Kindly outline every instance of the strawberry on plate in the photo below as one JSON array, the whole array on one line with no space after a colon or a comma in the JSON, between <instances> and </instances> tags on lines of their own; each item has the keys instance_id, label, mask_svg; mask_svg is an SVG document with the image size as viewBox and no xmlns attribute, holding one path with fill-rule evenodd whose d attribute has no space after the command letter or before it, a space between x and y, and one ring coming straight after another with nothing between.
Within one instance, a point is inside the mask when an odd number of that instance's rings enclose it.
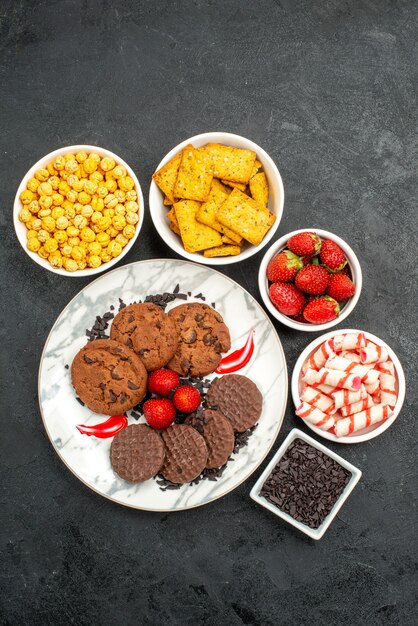
<instances>
[{"instance_id":1,"label":"strawberry on plate","mask_svg":"<svg viewBox=\"0 0 418 626\"><path fill-rule=\"evenodd\" d=\"M271 284L269 291L269 295L273 304L279 311L285 315L294 316L299 314L305 303L305 295L292 284L281 282Z\"/></svg>"},{"instance_id":2,"label":"strawberry on plate","mask_svg":"<svg viewBox=\"0 0 418 626\"><path fill-rule=\"evenodd\" d=\"M266 271L267 279L271 282L289 282L293 280L298 272L302 267L302 262L300 258L288 250L286 250L281 252L270 261L267 267L267 273Z\"/></svg>"},{"instance_id":3,"label":"strawberry on plate","mask_svg":"<svg viewBox=\"0 0 418 626\"><path fill-rule=\"evenodd\" d=\"M328 284L326 291L327 295L331 296L333 298L338 301L342 301L346 300L350 298L354 295L355 291L355 286L351 279L350 279L348 275L341 273L337 273L332 275Z\"/></svg>"},{"instance_id":4,"label":"strawberry on plate","mask_svg":"<svg viewBox=\"0 0 418 626\"><path fill-rule=\"evenodd\" d=\"M166 428L172 424L176 417L176 409L172 401L167 398L160 398L156 399L152 398L143 403L143 408L144 416L147 422L152 428L160 430Z\"/></svg>"},{"instance_id":5,"label":"strawberry on plate","mask_svg":"<svg viewBox=\"0 0 418 626\"><path fill-rule=\"evenodd\" d=\"M308 232L299 233L290 237L287 243L287 246L291 251L300 256L315 256L320 252L321 248L322 242L320 238L316 233L307 231Z\"/></svg>"},{"instance_id":6,"label":"strawberry on plate","mask_svg":"<svg viewBox=\"0 0 418 626\"><path fill-rule=\"evenodd\" d=\"M338 317L340 309L337 301L329 296L321 296L316 298L307 304L303 312L305 320L313 324L321 324L329 322Z\"/></svg>"},{"instance_id":7,"label":"strawberry on plate","mask_svg":"<svg viewBox=\"0 0 418 626\"><path fill-rule=\"evenodd\" d=\"M334 241L328 240L323 240L322 246L320 254L320 258L321 262L329 271L334 272L338 272L342 270L345 266L347 264L347 260L343 251Z\"/></svg>"},{"instance_id":8,"label":"strawberry on plate","mask_svg":"<svg viewBox=\"0 0 418 626\"><path fill-rule=\"evenodd\" d=\"M150 393L166 397L179 385L180 381L179 375L174 371L162 368L151 372L148 378L148 389Z\"/></svg>"},{"instance_id":9,"label":"strawberry on plate","mask_svg":"<svg viewBox=\"0 0 418 626\"><path fill-rule=\"evenodd\" d=\"M295 282L295 286L302 291L309 294L318 295L324 293L327 287L329 280L329 274L325 268L318 265L310 264L312 265L307 265L300 270L296 276Z\"/></svg>"},{"instance_id":10,"label":"strawberry on plate","mask_svg":"<svg viewBox=\"0 0 418 626\"><path fill-rule=\"evenodd\" d=\"M183 385L178 388L175 392L173 396L173 402L175 406L180 412L187 413L191 413L195 411L200 406L201 402L201 396L198 390L194 387L190 385Z\"/></svg>"}]
</instances>

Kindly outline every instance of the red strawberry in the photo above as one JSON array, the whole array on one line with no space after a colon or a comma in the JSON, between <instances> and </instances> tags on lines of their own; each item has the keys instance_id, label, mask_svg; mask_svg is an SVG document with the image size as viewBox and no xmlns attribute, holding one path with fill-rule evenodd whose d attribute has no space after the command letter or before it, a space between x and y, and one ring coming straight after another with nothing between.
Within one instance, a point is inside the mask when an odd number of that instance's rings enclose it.
<instances>
[{"instance_id":1,"label":"red strawberry","mask_svg":"<svg viewBox=\"0 0 418 626\"><path fill-rule=\"evenodd\" d=\"M321 249L322 243L320 237L316 233L312 232L303 232L295 235L290 238L287 243L288 249L300 256L314 256L318 254Z\"/></svg>"},{"instance_id":2,"label":"red strawberry","mask_svg":"<svg viewBox=\"0 0 418 626\"><path fill-rule=\"evenodd\" d=\"M347 264L347 260L343 251L336 243L330 240L323 241L320 256L321 263L325 266L332 272L337 272L343 269L346 264Z\"/></svg>"},{"instance_id":3,"label":"red strawberry","mask_svg":"<svg viewBox=\"0 0 418 626\"><path fill-rule=\"evenodd\" d=\"M176 390L173 396L173 401L176 408L180 411L184 413L191 413L195 411L199 406L201 402L201 396L198 390L194 387L190 385L183 385Z\"/></svg>"},{"instance_id":4,"label":"red strawberry","mask_svg":"<svg viewBox=\"0 0 418 626\"><path fill-rule=\"evenodd\" d=\"M160 398L158 399L150 399L143 403L143 410L146 421L152 428L159 429L165 429L173 423L176 417L176 409L172 401L167 398Z\"/></svg>"},{"instance_id":5,"label":"red strawberry","mask_svg":"<svg viewBox=\"0 0 418 626\"><path fill-rule=\"evenodd\" d=\"M297 272L302 266L302 262L300 258L288 250L286 250L281 252L269 262L266 274L269 281L274 282L291 282L295 277Z\"/></svg>"},{"instance_id":6,"label":"red strawberry","mask_svg":"<svg viewBox=\"0 0 418 626\"><path fill-rule=\"evenodd\" d=\"M302 291L314 295L318 295L324 293L329 281L329 274L326 269L318 265L312 265L307 265L302 269L298 273L295 280L295 286Z\"/></svg>"},{"instance_id":7,"label":"red strawberry","mask_svg":"<svg viewBox=\"0 0 418 626\"><path fill-rule=\"evenodd\" d=\"M174 390L179 385L180 379L178 374L172 370L164 369L160 369L152 372L148 378L148 389L150 393L162 396L169 396L170 392Z\"/></svg>"},{"instance_id":8,"label":"red strawberry","mask_svg":"<svg viewBox=\"0 0 418 626\"><path fill-rule=\"evenodd\" d=\"M305 296L292 284L280 282L278 283L274 283L270 286L269 291L270 298L275 307L282 313L285 315L293 316L298 314L302 309L305 303Z\"/></svg>"},{"instance_id":9,"label":"red strawberry","mask_svg":"<svg viewBox=\"0 0 418 626\"><path fill-rule=\"evenodd\" d=\"M338 301L342 301L346 300L350 298L354 295L355 291L355 286L351 279L347 275L342 273L338 273L331 276L329 283L326 290L327 295L331 296L333 298Z\"/></svg>"},{"instance_id":10,"label":"red strawberry","mask_svg":"<svg viewBox=\"0 0 418 626\"><path fill-rule=\"evenodd\" d=\"M303 312L306 321L315 324L322 324L330 321L339 316L339 304L332 298L328 296L321 296L308 303Z\"/></svg>"}]
</instances>

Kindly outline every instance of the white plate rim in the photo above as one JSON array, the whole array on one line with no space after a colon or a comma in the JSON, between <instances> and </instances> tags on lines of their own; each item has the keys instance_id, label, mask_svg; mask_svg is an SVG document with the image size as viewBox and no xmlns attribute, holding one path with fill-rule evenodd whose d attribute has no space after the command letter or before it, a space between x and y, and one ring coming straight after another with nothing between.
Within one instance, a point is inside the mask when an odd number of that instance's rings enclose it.
<instances>
[{"instance_id":1,"label":"white plate rim","mask_svg":"<svg viewBox=\"0 0 418 626\"><path fill-rule=\"evenodd\" d=\"M84 291L92 285L112 273L134 265L160 261L194 265L200 269L203 267L197 263L179 259L156 258L138 261L118 267L100 276L81 289L65 306L54 322L46 339L40 359L38 373L38 402L43 425L48 436L50 444L59 458L75 478L85 485L88 489L116 504L137 510L160 513L174 513L207 505L229 494L246 481L259 467L271 450L276 441L282 427L287 406L289 381L285 353L277 331L263 308L249 292L237 282L228 276L210 267L206 268L220 275L249 295L257 307L263 314L269 323L276 339L283 358L285 384L283 408L270 444L264 454L250 471L235 485L226 491L214 497L207 501L188 506L171 509L141 507L116 500L110 496L103 493L79 476L74 471L61 455L59 450L54 444L45 419L41 402L41 374L44 357L50 337L55 327L62 317L70 304Z\"/></svg>"}]
</instances>

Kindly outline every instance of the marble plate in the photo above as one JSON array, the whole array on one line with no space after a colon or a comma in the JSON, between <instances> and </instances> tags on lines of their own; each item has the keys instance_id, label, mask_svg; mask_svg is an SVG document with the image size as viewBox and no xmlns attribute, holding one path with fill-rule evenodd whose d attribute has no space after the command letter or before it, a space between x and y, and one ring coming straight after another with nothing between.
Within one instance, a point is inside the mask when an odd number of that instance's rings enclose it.
<instances>
[{"instance_id":1,"label":"marble plate","mask_svg":"<svg viewBox=\"0 0 418 626\"><path fill-rule=\"evenodd\" d=\"M48 435L54 448L64 463L83 483L96 492L118 503L135 508L153 511L172 511L201 506L227 494L250 476L265 458L280 431L286 406L288 384L285 357L279 338L269 318L253 297L239 285L219 272L189 262L174 260L147 260L124 266L107 273L87 286L68 304L55 323L46 342L41 359L39 375L39 398L42 417ZM119 296L127 303L143 298L147 295L173 290L178 283L181 292L193 292L189 301L197 301L193 294L203 293L208 303L215 302L217 310L222 314L230 330L233 351L243 345L251 328L255 328L255 348L252 360L239 372L253 379L262 392L264 399L263 412L258 425L245 447L232 457L223 474L216 482L205 480L196 485L185 485L177 490L162 491L153 479L141 484L129 484L115 475L109 461L110 439L99 439L80 434L75 424L96 424L107 418L92 413L77 402L71 383L69 370L64 367L71 363L76 353L86 342L85 329L91 327L96 316L108 311L111 304L117 308ZM181 302L177 300L167 306L167 310ZM129 423L137 423L130 416Z\"/></svg>"}]
</instances>

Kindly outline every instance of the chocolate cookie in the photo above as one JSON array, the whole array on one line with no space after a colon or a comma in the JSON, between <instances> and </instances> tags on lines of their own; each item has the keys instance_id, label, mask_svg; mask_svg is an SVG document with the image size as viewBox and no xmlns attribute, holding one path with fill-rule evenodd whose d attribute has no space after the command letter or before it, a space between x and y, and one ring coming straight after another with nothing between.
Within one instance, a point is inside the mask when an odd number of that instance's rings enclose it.
<instances>
[{"instance_id":1,"label":"chocolate cookie","mask_svg":"<svg viewBox=\"0 0 418 626\"><path fill-rule=\"evenodd\" d=\"M163 463L165 451L163 442L158 432L144 424L134 424L127 427L117 434L113 439L110 450L110 461L113 469L121 478L130 482L143 482L155 476L159 471Z\"/></svg>"},{"instance_id":2,"label":"chocolate cookie","mask_svg":"<svg viewBox=\"0 0 418 626\"><path fill-rule=\"evenodd\" d=\"M204 439L192 426L183 424L179 425L175 424L162 431L161 435L165 445L165 457L163 465L160 471L164 478L174 483L181 484L189 482L193 480L199 476L205 467L208 455L206 444Z\"/></svg>"},{"instance_id":3,"label":"chocolate cookie","mask_svg":"<svg viewBox=\"0 0 418 626\"><path fill-rule=\"evenodd\" d=\"M179 338L179 344L175 354L167 366L181 375L189 375L193 377L201 377L212 373L218 365L221 359L221 353L226 352L230 349L230 336L229 331L221 315L206 304L197 303L181 304L170 310L167 315L175 322Z\"/></svg>"},{"instance_id":4,"label":"chocolate cookie","mask_svg":"<svg viewBox=\"0 0 418 626\"><path fill-rule=\"evenodd\" d=\"M210 409L206 409L199 415L192 416L189 423L198 430L205 440L208 451L208 458L205 466L210 469L220 468L226 463L232 452L235 444L234 431L230 422L224 415L218 411Z\"/></svg>"},{"instance_id":5,"label":"chocolate cookie","mask_svg":"<svg viewBox=\"0 0 418 626\"><path fill-rule=\"evenodd\" d=\"M115 415L125 412L139 403L145 395L147 386L147 372L139 357L125 346L115 341L108 339L99 339L89 343L78 352L72 363L71 369L72 383L77 394L91 411L108 415Z\"/></svg>"},{"instance_id":6,"label":"chocolate cookie","mask_svg":"<svg viewBox=\"0 0 418 626\"><path fill-rule=\"evenodd\" d=\"M152 303L143 303L141 304L133 304L125 307L116 315L111 326L110 337L126 345L137 353L148 371L152 371L160 368L167 364L175 353L178 345L178 335L173 320L169 318L159 306Z\"/></svg>"},{"instance_id":7,"label":"chocolate cookie","mask_svg":"<svg viewBox=\"0 0 418 626\"><path fill-rule=\"evenodd\" d=\"M242 375L233 374L231 375L226 375L214 381L208 391L206 398L206 405L210 408L216 409L229 419L235 432L243 432L255 425L261 415L263 400L261 393L253 381Z\"/></svg>"}]
</instances>

